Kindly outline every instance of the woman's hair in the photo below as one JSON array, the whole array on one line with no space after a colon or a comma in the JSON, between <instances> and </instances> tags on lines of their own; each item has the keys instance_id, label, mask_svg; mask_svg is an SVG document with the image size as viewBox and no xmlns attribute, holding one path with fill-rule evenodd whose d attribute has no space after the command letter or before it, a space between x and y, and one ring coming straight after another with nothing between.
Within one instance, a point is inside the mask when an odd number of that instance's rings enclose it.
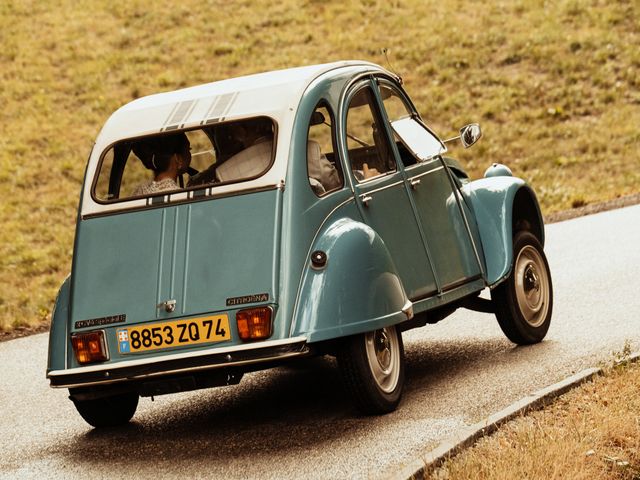
<instances>
[{"instance_id":1,"label":"woman's hair","mask_svg":"<svg viewBox=\"0 0 640 480\"><path fill-rule=\"evenodd\" d=\"M156 137L137 141L131 146L134 153L142 162L145 167L157 173L165 171L169 168L170 160L173 155L182 152L188 147L189 143L187 136L183 133L175 133Z\"/></svg>"}]
</instances>

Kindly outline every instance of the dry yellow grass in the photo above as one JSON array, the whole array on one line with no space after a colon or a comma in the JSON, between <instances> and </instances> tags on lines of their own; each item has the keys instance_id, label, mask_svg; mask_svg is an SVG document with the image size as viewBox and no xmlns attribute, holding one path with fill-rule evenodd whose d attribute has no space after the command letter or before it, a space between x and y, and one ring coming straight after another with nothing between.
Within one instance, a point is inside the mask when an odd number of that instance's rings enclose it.
<instances>
[{"instance_id":1,"label":"dry yellow grass","mask_svg":"<svg viewBox=\"0 0 640 480\"><path fill-rule=\"evenodd\" d=\"M640 364L622 368L616 368L560 398L550 407L518 419L504 426L495 434L479 441L475 446L449 461L440 469L429 475L430 480L493 479L582 479L586 480L605 479L636 480L640 478Z\"/></svg>"},{"instance_id":2,"label":"dry yellow grass","mask_svg":"<svg viewBox=\"0 0 640 480\"><path fill-rule=\"evenodd\" d=\"M637 0L488 1L384 0L181 1L4 0L0 4L0 223L0 285L1 329L47 321L58 286L70 270L76 207L87 156L100 126L115 108L139 96L259 71L352 58L384 63L380 48L389 48L393 65L405 78L406 86L426 120L444 137L466 123L480 120L486 137L470 151L456 152L477 178L492 161L504 162L535 187L546 213L638 191L640 180L640 74L640 32Z\"/></svg>"}]
</instances>

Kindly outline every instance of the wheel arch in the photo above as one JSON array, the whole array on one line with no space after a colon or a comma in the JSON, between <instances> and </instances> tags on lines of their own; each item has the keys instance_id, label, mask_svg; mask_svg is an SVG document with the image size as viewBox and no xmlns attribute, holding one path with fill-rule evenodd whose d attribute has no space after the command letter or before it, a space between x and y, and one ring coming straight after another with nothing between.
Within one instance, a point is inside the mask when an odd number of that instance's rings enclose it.
<instances>
[{"instance_id":1,"label":"wheel arch","mask_svg":"<svg viewBox=\"0 0 640 480\"><path fill-rule=\"evenodd\" d=\"M544 245L544 225L538 202L534 192L523 180L515 177L502 176L482 179L464 185L463 190L465 197L470 203L475 216L482 243L486 264L486 280L488 285L493 287L503 281L510 273L513 263L513 237L517 231L527 229Z\"/></svg>"},{"instance_id":2,"label":"wheel arch","mask_svg":"<svg viewBox=\"0 0 640 480\"><path fill-rule=\"evenodd\" d=\"M361 333L399 323L407 319L411 311L411 306L391 257L384 243L374 230L361 222L348 218L341 218L324 227L314 242L310 252L323 252L326 256L326 265L314 266L309 258L306 264L294 314L293 336L305 335L310 343Z\"/></svg>"},{"instance_id":3,"label":"wheel arch","mask_svg":"<svg viewBox=\"0 0 640 480\"><path fill-rule=\"evenodd\" d=\"M512 218L512 235L514 236L518 231L525 230L530 231L538 240L544 248L545 240L544 224L538 201L534 191L528 185L524 185L517 190L513 203Z\"/></svg>"},{"instance_id":4,"label":"wheel arch","mask_svg":"<svg viewBox=\"0 0 640 480\"><path fill-rule=\"evenodd\" d=\"M54 370L64 370L66 365L67 328L69 320L70 277L71 276L67 276L60 288L56 298L51 318L48 352L47 372Z\"/></svg>"}]
</instances>

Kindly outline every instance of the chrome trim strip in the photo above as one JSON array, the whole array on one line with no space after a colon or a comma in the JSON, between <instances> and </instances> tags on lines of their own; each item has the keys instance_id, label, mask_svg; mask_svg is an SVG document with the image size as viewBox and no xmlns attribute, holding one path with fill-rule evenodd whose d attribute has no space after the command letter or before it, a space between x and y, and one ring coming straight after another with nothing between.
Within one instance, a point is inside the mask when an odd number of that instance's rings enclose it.
<instances>
[{"instance_id":1,"label":"chrome trim strip","mask_svg":"<svg viewBox=\"0 0 640 480\"><path fill-rule=\"evenodd\" d=\"M159 248L157 266L156 299L156 305L160 305L163 301L161 291L162 293L163 262L167 225L167 209L163 209L162 211L160 229L159 235L160 239L160 243ZM156 308L155 316L158 317L158 312Z\"/></svg>"},{"instance_id":2,"label":"chrome trim strip","mask_svg":"<svg viewBox=\"0 0 640 480\"><path fill-rule=\"evenodd\" d=\"M239 190L229 191L222 193L218 193L214 192L215 187L204 187L208 194L190 198L168 202L146 205L148 204L127 207L125 208L111 209L85 214L81 217L82 220L111 215L127 213L134 211L148 210L152 209L163 208L170 206L182 205L186 203L192 203L230 197L279 189L282 185L276 184L249 188L245 190Z\"/></svg>"},{"instance_id":3,"label":"chrome trim strip","mask_svg":"<svg viewBox=\"0 0 640 480\"><path fill-rule=\"evenodd\" d=\"M362 188L359 189L363 191L358 195L362 200L362 197L368 195L377 193L384 190L392 188L396 186L401 185L405 182L403 178L402 180L392 183L389 184L379 188L365 191L365 188L360 187ZM392 173L397 173L397 170Z\"/></svg>"},{"instance_id":4,"label":"chrome trim strip","mask_svg":"<svg viewBox=\"0 0 640 480\"><path fill-rule=\"evenodd\" d=\"M474 252L475 258L479 268L481 277L486 279L486 273L480 258L477 246L471 231L469 223L462 204L464 200L460 191L453 178L453 174L449 168L445 168L459 210L464 222L466 228L467 234L469 238ZM444 169L446 165L444 158L440 157Z\"/></svg>"},{"instance_id":5,"label":"chrome trim strip","mask_svg":"<svg viewBox=\"0 0 640 480\"><path fill-rule=\"evenodd\" d=\"M443 286L442 289L441 295L446 293L466 284L471 283L484 277L480 273L476 275L468 278L464 277L457 280L451 282Z\"/></svg>"},{"instance_id":6,"label":"chrome trim strip","mask_svg":"<svg viewBox=\"0 0 640 480\"><path fill-rule=\"evenodd\" d=\"M240 351L255 350L266 348L306 342L307 338L302 336L299 337L270 341L258 344L253 343L249 344L203 350L192 352L180 353L152 358L140 358L131 360L127 360L112 364L103 364L84 367L78 367L61 371L53 371L48 373L47 378L54 377L61 377L85 373L92 373L104 371L111 371L123 368L155 364L170 361L191 358L195 358L212 354L219 354L236 352Z\"/></svg>"},{"instance_id":7,"label":"chrome trim strip","mask_svg":"<svg viewBox=\"0 0 640 480\"><path fill-rule=\"evenodd\" d=\"M169 286L170 298L175 300L175 285L176 267L178 251L178 238L180 230L180 209L175 209L175 212L173 222L173 244L171 250L171 261ZM188 250L188 247L184 249Z\"/></svg>"},{"instance_id":8,"label":"chrome trim strip","mask_svg":"<svg viewBox=\"0 0 640 480\"><path fill-rule=\"evenodd\" d=\"M445 167L441 166L417 175L411 176L408 175L408 180L410 180L423 177L436 172L445 169L443 168ZM411 174L411 170L407 170L407 174Z\"/></svg>"},{"instance_id":9,"label":"chrome trim strip","mask_svg":"<svg viewBox=\"0 0 640 480\"><path fill-rule=\"evenodd\" d=\"M481 261L476 242L471 232L469 222L466 214L464 209L461 203L465 200L462 198L458 198L458 205L460 209L466 228L469 233L470 238L473 248L476 260L480 269L481 276L484 278L487 276L485 270ZM456 191L456 197L461 197L461 193Z\"/></svg>"},{"instance_id":10,"label":"chrome trim strip","mask_svg":"<svg viewBox=\"0 0 640 480\"><path fill-rule=\"evenodd\" d=\"M419 300L414 300L414 307L419 313L442 306L471 294L475 291L479 292L487 286L483 279L478 279L466 283L442 293L438 293L428 297L422 298Z\"/></svg>"},{"instance_id":11,"label":"chrome trim strip","mask_svg":"<svg viewBox=\"0 0 640 480\"><path fill-rule=\"evenodd\" d=\"M183 277L182 281L183 285L182 292L182 309L181 314L185 316L187 309L187 296L188 272L190 252L191 230L192 206L190 203L187 208L187 221L185 237L185 246L184 269Z\"/></svg>"},{"instance_id":12,"label":"chrome trim strip","mask_svg":"<svg viewBox=\"0 0 640 480\"><path fill-rule=\"evenodd\" d=\"M64 335L65 353L64 362L65 368L69 368L69 360L70 354L69 350L70 342L70 331L69 333L71 323L70 318L70 311L69 313L71 302L71 285L69 285L69 295L67 309L67 314L65 320L65 337ZM53 323L54 318L52 313L51 319ZM72 279L69 279L70 284ZM75 250L75 244L74 246L74 252Z\"/></svg>"},{"instance_id":13,"label":"chrome trim strip","mask_svg":"<svg viewBox=\"0 0 640 480\"><path fill-rule=\"evenodd\" d=\"M412 180L428 175L437 171L443 167L438 167L417 175L410 177L411 170L405 169L404 172L407 177L406 183L410 185L406 186L407 192L410 198L410 202L411 206L425 251L432 275L435 282L437 292L441 292L441 282L435 265L428 238L425 232L420 216L415 198L418 189L413 187ZM432 163L434 161L431 160L416 164L422 167L426 164ZM411 167L416 167L416 165L412 165ZM422 295L417 298L423 298Z\"/></svg>"},{"instance_id":14,"label":"chrome trim strip","mask_svg":"<svg viewBox=\"0 0 640 480\"><path fill-rule=\"evenodd\" d=\"M171 375L229 367L233 367L271 361L291 358L308 354L308 349L297 352L292 352L255 359L228 362L221 364L217 364L168 370L162 372L158 372L128 376L126 379L104 380L75 384L55 385L50 386L53 388L71 388L92 386L99 385L107 385L115 383L119 383L167 375Z\"/></svg>"}]
</instances>

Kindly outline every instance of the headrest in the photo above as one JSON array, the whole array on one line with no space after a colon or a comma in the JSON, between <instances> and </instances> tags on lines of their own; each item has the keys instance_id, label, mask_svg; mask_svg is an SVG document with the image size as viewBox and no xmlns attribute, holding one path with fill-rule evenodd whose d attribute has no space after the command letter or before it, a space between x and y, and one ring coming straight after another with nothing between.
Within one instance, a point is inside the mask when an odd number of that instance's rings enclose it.
<instances>
[{"instance_id":1,"label":"headrest","mask_svg":"<svg viewBox=\"0 0 640 480\"><path fill-rule=\"evenodd\" d=\"M315 111L312 115L310 122L310 125L313 126L323 124L325 123L325 118L323 114L319 111Z\"/></svg>"}]
</instances>

